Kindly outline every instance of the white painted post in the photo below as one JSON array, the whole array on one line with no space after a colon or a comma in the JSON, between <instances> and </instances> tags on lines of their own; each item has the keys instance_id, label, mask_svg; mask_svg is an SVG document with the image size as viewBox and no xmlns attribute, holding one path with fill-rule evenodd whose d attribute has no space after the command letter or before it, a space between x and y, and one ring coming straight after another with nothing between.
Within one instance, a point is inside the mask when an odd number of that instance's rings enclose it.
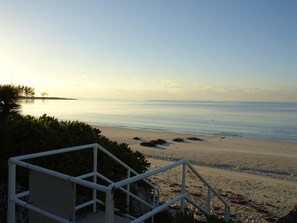
<instances>
[{"instance_id":1,"label":"white painted post","mask_svg":"<svg viewBox=\"0 0 297 223\"><path fill-rule=\"evenodd\" d=\"M186 185L186 163L185 161L182 165L182 181L181 190L181 194L183 194L183 196L186 192L185 185L186 187L185 183ZM183 212L184 212L184 205L185 201L184 200L186 199L182 198L180 201L180 211Z\"/></svg>"},{"instance_id":2,"label":"white painted post","mask_svg":"<svg viewBox=\"0 0 297 223\"><path fill-rule=\"evenodd\" d=\"M106 202L105 213L105 223L114 223L114 205L113 194L111 190L110 188L110 190L106 192L106 200L105 204Z\"/></svg>"},{"instance_id":3,"label":"white painted post","mask_svg":"<svg viewBox=\"0 0 297 223\"><path fill-rule=\"evenodd\" d=\"M16 188L16 164L9 160L8 162L9 170L8 188L8 210L7 223L15 223L15 204L11 199L11 198L15 198Z\"/></svg>"},{"instance_id":4,"label":"white painted post","mask_svg":"<svg viewBox=\"0 0 297 223\"><path fill-rule=\"evenodd\" d=\"M225 203L224 214L224 218L226 223L229 221L230 217L230 212L229 208Z\"/></svg>"},{"instance_id":5,"label":"white painted post","mask_svg":"<svg viewBox=\"0 0 297 223\"><path fill-rule=\"evenodd\" d=\"M126 198L127 212L129 213L130 200L130 196L129 193L127 193ZM131 173L130 169L127 169L127 178L130 178L131 174ZM127 184L127 191L130 192L130 184Z\"/></svg>"},{"instance_id":6,"label":"white painted post","mask_svg":"<svg viewBox=\"0 0 297 223\"><path fill-rule=\"evenodd\" d=\"M153 208L157 207L156 206L156 190L154 187L153 192ZM154 214L151 218L151 223L154 223Z\"/></svg>"},{"instance_id":7,"label":"white painted post","mask_svg":"<svg viewBox=\"0 0 297 223\"><path fill-rule=\"evenodd\" d=\"M93 172L94 174L93 179L93 183L97 184L97 174L96 176L97 172L97 147L93 147ZM97 196L97 190L95 189L93 189L93 211L94 213L96 212L97 200L96 202Z\"/></svg>"},{"instance_id":8,"label":"white painted post","mask_svg":"<svg viewBox=\"0 0 297 223\"><path fill-rule=\"evenodd\" d=\"M207 203L207 211L210 216L211 208L211 188L212 187L208 186L208 190Z\"/></svg>"}]
</instances>

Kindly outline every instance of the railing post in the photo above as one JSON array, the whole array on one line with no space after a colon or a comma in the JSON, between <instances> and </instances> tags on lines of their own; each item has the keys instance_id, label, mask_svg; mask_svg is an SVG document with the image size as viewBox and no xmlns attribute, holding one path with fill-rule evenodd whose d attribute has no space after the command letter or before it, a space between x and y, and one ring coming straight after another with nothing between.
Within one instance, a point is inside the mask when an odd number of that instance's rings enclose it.
<instances>
[{"instance_id":1,"label":"railing post","mask_svg":"<svg viewBox=\"0 0 297 223\"><path fill-rule=\"evenodd\" d=\"M112 189L111 189L106 192L106 200L105 205L106 203L105 212L105 223L114 223L114 201L113 196Z\"/></svg>"},{"instance_id":2,"label":"railing post","mask_svg":"<svg viewBox=\"0 0 297 223\"><path fill-rule=\"evenodd\" d=\"M182 165L182 179L181 192L184 196L186 192L185 186L187 185L185 185L186 183L186 163L185 161ZM180 202L180 211L183 212L184 212L184 206L185 200L183 197Z\"/></svg>"},{"instance_id":3,"label":"railing post","mask_svg":"<svg viewBox=\"0 0 297 223\"><path fill-rule=\"evenodd\" d=\"M230 217L230 211L229 207L225 204L224 213L224 218L226 223L229 221Z\"/></svg>"},{"instance_id":4,"label":"railing post","mask_svg":"<svg viewBox=\"0 0 297 223\"><path fill-rule=\"evenodd\" d=\"M208 186L208 190L207 203L207 209L208 215L210 215L211 209L211 188L212 187Z\"/></svg>"},{"instance_id":5,"label":"railing post","mask_svg":"<svg viewBox=\"0 0 297 223\"><path fill-rule=\"evenodd\" d=\"M97 147L94 147L93 150L93 172L94 174L93 179L93 183L97 184L97 174L96 176L97 172ZM96 201L97 197L97 190L95 189L93 189L93 210L94 214L96 211L97 199Z\"/></svg>"},{"instance_id":6,"label":"railing post","mask_svg":"<svg viewBox=\"0 0 297 223\"><path fill-rule=\"evenodd\" d=\"M155 210L156 204L156 189L154 186L153 191L153 207ZM154 214L151 218L151 223L154 223Z\"/></svg>"},{"instance_id":7,"label":"railing post","mask_svg":"<svg viewBox=\"0 0 297 223\"><path fill-rule=\"evenodd\" d=\"M8 188L8 209L7 223L15 223L15 204L11 199L11 198L15 198L16 188L16 164L9 160L8 162L9 170Z\"/></svg>"},{"instance_id":8,"label":"railing post","mask_svg":"<svg viewBox=\"0 0 297 223\"><path fill-rule=\"evenodd\" d=\"M130 195L127 193L126 199L127 211L129 214L130 200ZM127 169L127 178L130 178L131 174L131 173L130 169ZM131 183L127 184L127 191L130 192L130 184Z\"/></svg>"}]
</instances>

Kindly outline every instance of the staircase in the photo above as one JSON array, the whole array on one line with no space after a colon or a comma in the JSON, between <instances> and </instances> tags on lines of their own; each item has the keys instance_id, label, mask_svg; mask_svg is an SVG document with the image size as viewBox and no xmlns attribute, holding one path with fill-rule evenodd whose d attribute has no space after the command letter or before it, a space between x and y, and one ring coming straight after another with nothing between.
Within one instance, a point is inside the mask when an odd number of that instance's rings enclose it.
<instances>
[{"instance_id":1,"label":"staircase","mask_svg":"<svg viewBox=\"0 0 297 223\"><path fill-rule=\"evenodd\" d=\"M16 205L29 209L29 223L37 223L42 222L54 223L58 222L65 223L103 222L108 223L124 223L129 222L138 223L150 218L152 223L154 222L154 215L177 202L180 202L180 211L184 211L186 203L192 205L207 216L211 214L211 202L213 197L217 197L221 201L224 206L224 220L229 221L230 209L228 204L217 192L198 172L187 160L180 160L163 167L139 174L98 144L90 144L86 145L38 153L9 158L9 162L8 220L7 223L16 223ZM93 149L93 171L80 176L71 176L26 162L29 159L44 157L52 155L86 150ZM160 193L158 187L150 182L146 178L178 166L181 166L182 170L181 191L175 198L161 205L159 201ZM127 177L121 181L114 182L107 177L101 174L97 167L98 152L102 152L109 157L121 165L127 172ZM187 170L192 172L208 189L206 205L205 207L200 206L197 202L189 197L186 192L186 174ZM16 183L17 166L30 170L29 179L29 189L20 193L16 193ZM145 199L139 194L132 193L130 189L131 184L136 183L142 181L150 188L152 188L150 199ZM76 204L76 186L88 188L92 190L92 199L83 203ZM122 212L114 206L114 195L118 189L126 194L126 204L127 208L124 214L117 215ZM129 209L132 199L138 201L141 205L146 207L147 211L139 216L133 216ZM88 206L92 206L93 213L82 216L77 216L78 211ZM97 183L98 179L106 181L108 187ZM105 200L97 194L105 194ZM102 205L104 209L100 211L97 206ZM92 181L85 180L92 177ZM47 186L40 186L43 184Z\"/></svg>"}]
</instances>

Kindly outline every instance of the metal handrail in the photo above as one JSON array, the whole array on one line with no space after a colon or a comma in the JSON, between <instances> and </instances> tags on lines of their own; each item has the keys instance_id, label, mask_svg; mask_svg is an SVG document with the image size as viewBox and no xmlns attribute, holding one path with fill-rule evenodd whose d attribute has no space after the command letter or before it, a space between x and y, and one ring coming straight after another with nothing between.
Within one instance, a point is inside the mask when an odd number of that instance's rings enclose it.
<instances>
[{"instance_id":1,"label":"metal handrail","mask_svg":"<svg viewBox=\"0 0 297 223\"><path fill-rule=\"evenodd\" d=\"M209 216L210 214L211 193L212 193L220 200L221 200L225 207L224 210L224 215L226 222L228 222L230 217L230 208L228 204L216 191L198 172L188 161L183 159L162 167L144 173L127 179L124 179L118 182L114 183L109 186L110 187L114 189L125 186L125 185L133 183L148 177L165 171L171 169L180 165L183 165L182 183L182 187L181 194L179 194L184 196L182 197L181 197L177 200L181 200L181 211L184 211L183 199L185 198L188 202L192 204L195 203L193 200L186 196L185 189L185 166L188 166L193 173L208 187L207 206L207 210L204 209L197 204L193 205L195 206ZM156 209L151 211L132 222L135 223L140 222L150 217L167 207L170 206L171 200L163 205L164 207L165 208L160 208L161 206L157 208L158 211L156 213ZM139 220L138 219L143 219L141 220L137 221Z\"/></svg>"},{"instance_id":2,"label":"metal handrail","mask_svg":"<svg viewBox=\"0 0 297 223\"><path fill-rule=\"evenodd\" d=\"M64 219L58 216L45 210L43 210L25 201L21 200L22 197L29 196L29 191L18 193L16 193L16 166L20 166L30 170L34 170L41 173L74 183L88 188L93 189L93 200L75 206L75 210L91 205L93 205L93 211L96 212L96 203L105 204L109 202L103 202L97 199L97 191L105 192L106 195L111 193L111 189L112 188L97 184L97 177L102 177L102 175L97 172L97 150L101 151L126 168L128 172L127 177L130 177L131 172L136 175L139 174L134 170L98 144L89 144L87 145L77 146L73 147L30 154L18 156L10 158L8 162L9 170L8 213L8 218L7 222L10 223L15 222L15 204L23 206L38 213L46 216L60 222L72 222L68 219ZM93 149L93 172L74 177L69 175L58 172L25 162L23 160L36 158L82 150L89 149ZM155 207L155 200L152 205L148 203L136 195L130 192L130 185L127 189L121 188L120 189L127 194L127 204L129 205L130 196L138 200L152 209ZM145 182L154 189L154 200L156 195L159 196L159 188L144 178L144 182ZM93 182L83 180L90 177L93 177ZM113 182L107 178L104 178L110 183ZM135 219L132 215L126 214L128 216Z\"/></svg>"},{"instance_id":3,"label":"metal handrail","mask_svg":"<svg viewBox=\"0 0 297 223\"><path fill-rule=\"evenodd\" d=\"M87 187L91 189L95 189L102 192L106 192L108 189L108 187L101 185L96 184L82 179L79 178L81 177L75 177L65 174L55 171L38 166L37 166L33 164L26 163L17 159L11 158L10 157L9 162L13 163L30 170L34 170L45 174L51 176L67 181Z\"/></svg>"},{"instance_id":4,"label":"metal handrail","mask_svg":"<svg viewBox=\"0 0 297 223\"><path fill-rule=\"evenodd\" d=\"M17 194L16 191L16 166L20 166L32 170L86 187L93 190L93 196L91 200L75 206L75 211L87 206L93 205L93 212L95 212L97 203L105 205L105 217L106 223L114 223L114 205L113 198L114 192L117 188L127 194L127 204L129 208L130 196L149 207L152 210L138 218L136 218L128 214L125 215L134 220L133 223L141 222L148 218L152 217L152 223L155 214L161 211L176 202L180 200L180 207L181 211L184 211L184 201L188 202L207 215L210 215L211 196L212 192L225 206L225 211L224 211L226 223L229 219L230 213L230 208L228 204L218 193L199 173L188 161L183 159L162 167L139 174L108 151L98 144L91 144L87 145L73 147L19 156L10 158L8 162L9 166L8 217L8 223L15 223L15 204L23 206L31 210L55 220L63 223L68 222L76 223L70 219L65 219L22 200L21 198L29 195L29 191L22 192ZM32 164L24 162L23 160L41 157L75 151L89 149L93 148L93 172L74 177L66 174L51 170ZM156 207L155 197L160 195L158 187L146 179L148 177L171 169L181 165L182 165L182 177L181 192L178 196L162 205ZM127 169L127 178L117 182L114 182L97 171L97 151L100 150ZM208 187L207 206L205 209L199 205L193 200L187 196L185 187L186 167L188 167L194 174L199 179ZM154 189L153 194L153 205L150 204L136 195L130 192L130 184L140 181L141 179ZM97 191L105 192L106 196L105 202L101 201L97 199ZM97 182L97 176L109 183L108 186L99 185ZM93 182L84 180L85 178L89 178L93 176ZM135 176L131 177L132 172Z\"/></svg>"}]
</instances>

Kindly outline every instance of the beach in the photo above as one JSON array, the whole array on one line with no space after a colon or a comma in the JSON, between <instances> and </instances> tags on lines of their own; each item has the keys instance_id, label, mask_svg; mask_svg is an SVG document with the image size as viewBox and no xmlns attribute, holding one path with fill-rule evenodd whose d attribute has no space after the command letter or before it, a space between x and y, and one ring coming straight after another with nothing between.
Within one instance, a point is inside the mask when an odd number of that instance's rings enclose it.
<instances>
[{"instance_id":1,"label":"beach","mask_svg":"<svg viewBox=\"0 0 297 223\"><path fill-rule=\"evenodd\" d=\"M231 217L239 222L275 222L277 218L286 215L293 207L297 202L297 143L280 141L245 138L234 136L203 135L133 129L101 126L96 126L95 127L101 130L102 134L115 141L128 144L132 150L142 152L147 158L151 165L150 169L154 169L168 164L176 160L183 159L190 160L198 171L229 203L231 207ZM181 168L175 168L166 172L151 177L151 180L157 184L161 190L161 200L167 201L176 195L180 189L181 175ZM204 205L206 190L196 178L187 171L187 192L194 198L202 202L201 205ZM156 140L161 139L166 140L167 144L150 147L141 146L140 143L146 141ZM216 199L212 204L212 209L219 214L223 214L223 207ZM175 138L183 138L185 142L177 142L171 141ZM196 137L195 140L186 139L190 137ZM198 137L202 141L197 141ZM140 139L133 139L136 137Z\"/></svg>"}]
</instances>

